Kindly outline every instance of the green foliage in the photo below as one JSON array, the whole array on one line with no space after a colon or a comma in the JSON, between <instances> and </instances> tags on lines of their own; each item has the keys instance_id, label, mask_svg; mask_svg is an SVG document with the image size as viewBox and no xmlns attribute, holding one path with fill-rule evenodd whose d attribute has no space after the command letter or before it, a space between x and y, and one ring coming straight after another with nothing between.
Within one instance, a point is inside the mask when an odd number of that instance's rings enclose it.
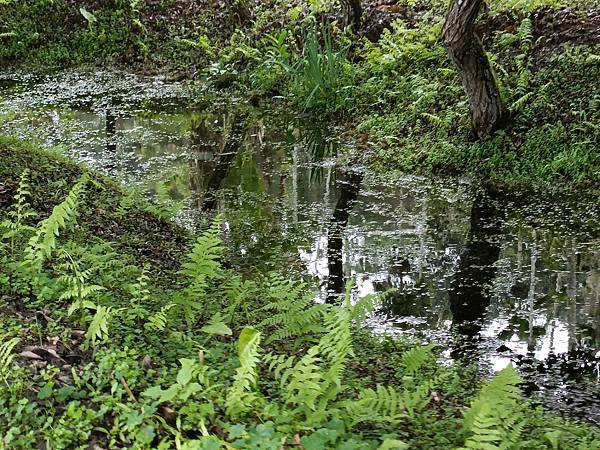
<instances>
[{"instance_id":1,"label":"green foliage","mask_svg":"<svg viewBox=\"0 0 600 450\"><path fill-rule=\"evenodd\" d=\"M1 238L0 245L4 245L4 240L10 240L10 253L11 257L15 257L16 247L18 241L23 240L27 235L31 235L35 228L27 224L28 220L36 216L36 214L28 203L27 198L31 195L29 181L28 183L29 171L25 169L21 175L19 185L16 193L14 197L15 202L8 211L7 218L0 223L0 228L3 232Z\"/></svg>"},{"instance_id":2,"label":"green foliage","mask_svg":"<svg viewBox=\"0 0 600 450\"><path fill-rule=\"evenodd\" d=\"M391 386L387 387L379 385L375 390L369 388L365 389L360 392L357 400L348 401L343 404L344 409L347 416L351 422L352 426L362 422L373 422L386 423L392 425L396 425L400 423L426 407L430 400L430 393L427 385L420 386L417 390L413 392L406 390L399 392Z\"/></svg>"},{"instance_id":3,"label":"green foliage","mask_svg":"<svg viewBox=\"0 0 600 450\"><path fill-rule=\"evenodd\" d=\"M188 285L181 297L178 298L176 303L182 308L187 325L191 328L196 321L198 313L204 306L207 284L209 280L220 276L220 265L218 261L221 257L223 249L220 237L220 220L218 217L206 232L199 237L189 253L186 256L181 268L180 273L188 279Z\"/></svg>"},{"instance_id":4,"label":"green foliage","mask_svg":"<svg viewBox=\"0 0 600 450\"><path fill-rule=\"evenodd\" d=\"M323 42L322 46L315 31L310 31L306 40L306 46L304 58L300 60L298 66L291 89L298 103L305 109L325 110L331 112L343 107L346 99L350 94L348 91L351 87L347 71L347 61L346 54L348 48L334 49L330 29L324 27L321 31Z\"/></svg>"},{"instance_id":5,"label":"green foliage","mask_svg":"<svg viewBox=\"0 0 600 450\"><path fill-rule=\"evenodd\" d=\"M521 380L515 369L510 365L499 373L483 387L464 415L463 423L469 435L465 443L466 448L485 450L500 448L518 448L525 423L525 415L521 400L521 391L517 386Z\"/></svg>"},{"instance_id":6,"label":"green foliage","mask_svg":"<svg viewBox=\"0 0 600 450\"><path fill-rule=\"evenodd\" d=\"M113 318L113 314L112 307L96 306L96 311L85 335L85 341L84 349L90 344L95 345L97 340L107 339L108 335L108 328L109 324Z\"/></svg>"},{"instance_id":7,"label":"green foliage","mask_svg":"<svg viewBox=\"0 0 600 450\"><path fill-rule=\"evenodd\" d=\"M20 339L15 337L9 339L8 336L4 335L1 340L0 349L0 376L3 380L8 386L7 376L12 364L14 358L14 354L12 352L14 348L20 341Z\"/></svg>"},{"instance_id":8,"label":"green foliage","mask_svg":"<svg viewBox=\"0 0 600 450\"><path fill-rule=\"evenodd\" d=\"M302 337L306 336L307 338L326 331L322 323L324 307L314 302L317 292L309 289L307 283L297 283L273 272L264 285L267 302L261 309L267 317L260 323L260 327L271 326L277 326L276 330L271 333L267 341L268 343L279 340L295 337L299 344L303 341Z\"/></svg>"},{"instance_id":9,"label":"green foliage","mask_svg":"<svg viewBox=\"0 0 600 450\"><path fill-rule=\"evenodd\" d=\"M37 276L37 289L21 294L24 306L21 314L36 318L41 308L53 317L44 328L31 325L37 321L2 317L2 323L18 329L25 345L56 341L57 358L45 362L41 371L13 354L18 341L11 330L0 346L0 373L7 389L0 389L0 426L4 432L2 446L18 449L43 445L65 449L95 440L107 448L278 448L301 445L308 449L370 449L415 448L515 448L521 440L524 448L541 448L552 441L561 448L596 448L598 430L546 420L522 403L513 369L507 369L483 387L473 400L462 424L456 419L474 390L462 367L450 368L438 365L435 347L375 338L359 328L362 320L373 310L379 298L369 297L351 305L349 283L345 300L337 306L314 303L316 291L290 274L253 272L241 274L220 264L226 252L218 220L193 243L189 253L181 252L181 270L165 275L160 266L141 262L141 270L131 263L139 261L121 254L122 241L83 246L74 230L85 229L84 215L76 216L70 207L69 217L59 228L60 238L53 241L38 274L22 272L21 278ZM8 245L0 249L2 260L18 265L26 242L39 231L37 227L16 237L14 258ZM193 327L182 316L181 297L194 294ZM67 368L61 358L76 353L80 360ZM81 312L78 325L67 319L76 311ZM70 205L85 201L81 193Z\"/></svg>"},{"instance_id":10,"label":"green foliage","mask_svg":"<svg viewBox=\"0 0 600 450\"><path fill-rule=\"evenodd\" d=\"M417 372L426 364L431 362L433 345L431 344L426 346L421 346L415 347L408 351L402 355L402 362L405 369L406 373L413 375Z\"/></svg>"},{"instance_id":11,"label":"green foliage","mask_svg":"<svg viewBox=\"0 0 600 450\"><path fill-rule=\"evenodd\" d=\"M232 386L227 394L226 405L228 415L234 418L247 411L252 407L257 398L253 392L256 386L258 377L257 370L259 359L261 333L250 327L246 327L241 331L238 343L238 356L240 364L236 372Z\"/></svg>"},{"instance_id":12,"label":"green foliage","mask_svg":"<svg viewBox=\"0 0 600 450\"><path fill-rule=\"evenodd\" d=\"M30 239L24 251L24 262L33 272L40 272L45 261L51 257L53 251L57 245L57 238L62 230L74 223L78 213L77 207L83 193L89 180L87 174L84 174L78 182L73 187L63 202L55 206L50 216L39 223L34 234Z\"/></svg>"}]
</instances>

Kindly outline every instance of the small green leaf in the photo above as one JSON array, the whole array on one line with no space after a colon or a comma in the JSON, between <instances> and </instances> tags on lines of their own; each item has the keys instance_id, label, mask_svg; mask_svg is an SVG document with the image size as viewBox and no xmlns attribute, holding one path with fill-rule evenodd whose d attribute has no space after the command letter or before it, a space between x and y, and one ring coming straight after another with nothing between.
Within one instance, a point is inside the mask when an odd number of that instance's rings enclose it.
<instances>
[{"instance_id":1,"label":"small green leaf","mask_svg":"<svg viewBox=\"0 0 600 450\"><path fill-rule=\"evenodd\" d=\"M152 386L144 391L141 396L152 398L160 398L163 392L162 388L159 386Z\"/></svg>"},{"instance_id":2,"label":"small green leaf","mask_svg":"<svg viewBox=\"0 0 600 450\"><path fill-rule=\"evenodd\" d=\"M379 450L404 450L409 448L409 445L399 440L393 439L385 439L381 445L378 449Z\"/></svg>"},{"instance_id":3,"label":"small green leaf","mask_svg":"<svg viewBox=\"0 0 600 450\"><path fill-rule=\"evenodd\" d=\"M314 450L324 450L328 449L332 447L330 444L334 443L337 439L338 435L337 431L325 428L323 428L316 431L310 435L306 436L301 439L302 446L307 449Z\"/></svg>"},{"instance_id":4,"label":"small green leaf","mask_svg":"<svg viewBox=\"0 0 600 450\"><path fill-rule=\"evenodd\" d=\"M161 396L158 401L161 403L173 400L178 393L180 389L180 387L178 384L174 384L166 390L163 391Z\"/></svg>"},{"instance_id":5,"label":"small green leaf","mask_svg":"<svg viewBox=\"0 0 600 450\"><path fill-rule=\"evenodd\" d=\"M53 392L54 383L52 382L48 382L38 393L37 395L38 399L43 400L51 396Z\"/></svg>"},{"instance_id":6,"label":"small green leaf","mask_svg":"<svg viewBox=\"0 0 600 450\"><path fill-rule=\"evenodd\" d=\"M182 366L177 375L177 383L182 386L184 386L189 383L192 377L193 371L196 361L191 359L183 358L179 360Z\"/></svg>"},{"instance_id":7,"label":"small green leaf","mask_svg":"<svg viewBox=\"0 0 600 450\"><path fill-rule=\"evenodd\" d=\"M198 383L189 383L185 388L180 394L180 396L181 400L185 401L193 394L202 390L202 386Z\"/></svg>"},{"instance_id":8,"label":"small green leaf","mask_svg":"<svg viewBox=\"0 0 600 450\"><path fill-rule=\"evenodd\" d=\"M246 347L255 337L259 332L255 329L251 327L245 327L241 332L239 337L238 344L238 355L240 358L243 354Z\"/></svg>"},{"instance_id":9,"label":"small green leaf","mask_svg":"<svg viewBox=\"0 0 600 450\"><path fill-rule=\"evenodd\" d=\"M79 11L89 24L96 22L96 18L94 14L88 11L83 7L80 7Z\"/></svg>"},{"instance_id":10,"label":"small green leaf","mask_svg":"<svg viewBox=\"0 0 600 450\"><path fill-rule=\"evenodd\" d=\"M209 334L220 335L232 335L232 330L223 322L218 322L216 323L211 323L201 328L201 331Z\"/></svg>"}]
</instances>

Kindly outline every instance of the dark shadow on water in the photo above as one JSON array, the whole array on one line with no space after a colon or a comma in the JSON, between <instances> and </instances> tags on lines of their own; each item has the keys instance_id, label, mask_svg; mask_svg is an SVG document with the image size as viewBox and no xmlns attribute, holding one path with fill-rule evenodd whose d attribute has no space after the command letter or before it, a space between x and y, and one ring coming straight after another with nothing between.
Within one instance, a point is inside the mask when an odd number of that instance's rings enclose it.
<instances>
[{"instance_id":1,"label":"dark shadow on water","mask_svg":"<svg viewBox=\"0 0 600 450\"><path fill-rule=\"evenodd\" d=\"M453 319L452 323L456 338L450 355L455 359L462 359L469 360L477 354L481 328L486 310L490 303L489 288L496 274L495 264L499 258L500 250L499 238L502 233L506 212L507 202L501 193L485 188L477 193L472 206L470 218L470 230L468 235L465 249L461 255L459 264L452 280L449 292L449 301Z\"/></svg>"},{"instance_id":2,"label":"dark shadow on water","mask_svg":"<svg viewBox=\"0 0 600 450\"><path fill-rule=\"evenodd\" d=\"M363 177L362 173L350 171L341 171L338 179L338 183L340 187L340 195L336 203L333 214L328 227L327 238L327 251L328 269L329 273L327 279L327 303L335 303L345 289L346 280L344 276L343 265L343 239L344 231L348 224L348 220L353 207L358 197Z\"/></svg>"},{"instance_id":3,"label":"dark shadow on water","mask_svg":"<svg viewBox=\"0 0 600 450\"><path fill-rule=\"evenodd\" d=\"M202 118L192 128L191 140L194 157L190 159L190 187L193 194L193 203L195 207L203 211L213 211L216 207L219 192L232 167L234 161L244 141L247 127L247 121L244 115L234 115L230 133L224 138L222 132L214 131L209 124L214 117ZM221 142L225 139L224 144Z\"/></svg>"}]
</instances>

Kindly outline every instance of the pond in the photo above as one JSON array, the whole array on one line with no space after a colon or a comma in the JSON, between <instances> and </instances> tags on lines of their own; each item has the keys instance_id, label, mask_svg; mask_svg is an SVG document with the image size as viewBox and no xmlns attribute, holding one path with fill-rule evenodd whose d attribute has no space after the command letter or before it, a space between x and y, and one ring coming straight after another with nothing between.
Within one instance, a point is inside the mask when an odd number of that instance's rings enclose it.
<instances>
[{"instance_id":1,"label":"pond","mask_svg":"<svg viewBox=\"0 0 600 450\"><path fill-rule=\"evenodd\" d=\"M385 292L381 306L364 324L377 332L411 336L440 344L448 363L458 359L477 361L484 372L494 372L512 362L520 368L527 393L556 409L600 424L600 389L598 385L600 354L600 212L597 200L580 197L556 199L519 195L474 185L466 180L424 178L398 175L383 180L363 170L338 168L331 157L342 145L333 131L314 120L257 108L203 108L193 102L196 95L181 84L106 72L89 74L70 72L52 75L15 72L0 75L0 132L61 149L66 154L115 177L177 213L176 220L193 227L197 216L220 210L226 219L236 263L269 267L274 253L292 249L294 264L319 281L322 301L331 301L343 291L346 280L355 277L354 298Z\"/></svg>"}]
</instances>

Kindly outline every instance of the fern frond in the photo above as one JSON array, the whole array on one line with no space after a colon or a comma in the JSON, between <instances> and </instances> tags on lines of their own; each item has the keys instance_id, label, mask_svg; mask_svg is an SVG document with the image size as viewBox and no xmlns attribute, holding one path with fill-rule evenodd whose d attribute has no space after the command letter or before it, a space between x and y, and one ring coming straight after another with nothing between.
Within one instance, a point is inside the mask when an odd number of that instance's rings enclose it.
<instances>
[{"instance_id":1,"label":"fern frond","mask_svg":"<svg viewBox=\"0 0 600 450\"><path fill-rule=\"evenodd\" d=\"M473 423L471 429L473 435L469 437L465 443L465 448L479 450L497 450L502 447L498 446L502 443L503 435L501 431L501 424L500 420L491 414L491 408L489 404L485 404L478 412L473 419Z\"/></svg>"},{"instance_id":2,"label":"fern frond","mask_svg":"<svg viewBox=\"0 0 600 450\"><path fill-rule=\"evenodd\" d=\"M9 370L14 358L13 350L16 345L20 342L20 339L15 337L5 341L6 335L2 337L3 342L0 345L0 375L6 384L8 384L6 378Z\"/></svg>"},{"instance_id":3,"label":"fern frond","mask_svg":"<svg viewBox=\"0 0 600 450\"><path fill-rule=\"evenodd\" d=\"M230 417L237 417L251 408L253 403L257 397L252 391L255 387L258 379L257 366L259 362L260 344L261 333L253 328L249 327L245 327L240 334L238 342L238 357L241 365L236 369L233 384L227 393L226 404L227 412Z\"/></svg>"},{"instance_id":4,"label":"fern frond","mask_svg":"<svg viewBox=\"0 0 600 450\"><path fill-rule=\"evenodd\" d=\"M294 405L307 417L317 409L317 401L326 389L327 385L320 367L321 359L318 355L319 349L317 345L308 350L296 364L288 369L283 370L280 381L280 386L284 394L285 403Z\"/></svg>"},{"instance_id":5,"label":"fern frond","mask_svg":"<svg viewBox=\"0 0 600 450\"><path fill-rule=\"evenodd\" d=\"M288 280L277 274L271 274L266 283L266 295L269 302L258 311L268 312L267 317L258 326L263 327L278 327L271 334L266 343L294 337L308 336L309 340L316 341L319 335L326 331L323 321L325 310L324 306L314 302L316 293L310 290L305 283L299 283Z\"/></svg>"},{"instance_id":6,"label":"fern frond","mask_svg":"<svg viewBox=\"0 0 600 450\"><path fill-rule=\"evenodd\" d=\"M404 367L407 374L413 375L423 367L427 362L431 360L432 352L434 345L430 344L425 346L416 346L412 348L406 352L402 355L402 363Z\"/></svg>"},{"instance_id":7,"label":"fern frond","mask_svg":"<svg viewBox=\"0 0 600 450\"><path fill-rule=\"evenodd\" d=\"M353 321L357 322L361 322L367 318L375 309L381 300L381 295L377 294L371 294L365 296L361 298L353 305L351 313L351 317Z\"/></svg>"},{"instance_id":8,"label":"fern frond","mask_svg":"<svg viewBox=\"0 0 600 450\"><path fill-rule=\"evenodd\" d=\"M463 423L469 434L465 444L466 448L481 449L509 448L519 441L525 424L525 418L520 401L521 397L521 392L517 385L522 381L514 368L510 365L499 373L483 387L464 416Z\"/></svg>"},{"instance_id":9,"label":"fern frond","mask_svg":"<svg viewBox=\"0 0 600 450\"><path fill-rule=\"evenodd\" d=\"M75 221L78 212L77 210L78 204L89 180L88 174L84 173L77 183L73 187L63 202L55 206L50 216L38 224L36 234L30 238L27 248L25 250L25 261L27 265L37 272L41 271L42 266L45 261L50 258L52 252L57 246L57 238L62 230Z\"/></svg>"},{"instance_id":10,"label":"fern frond","mask_svg":"<svg viewBox=\"0 0 600 450\"><path fill-rule=\"evenodd\" d=\"M26 220L37 215L32 209L27 200L31 195L30 188L28 180L29 176L29 172L26 168L21 175L17 191L14 197L15 203L12 205L7 214L9 218L0 223L0 231L4 231L1 236L2 240L9 239L10 243L11 254L14 255L16 240L26 234L34 232L36 228L26 225Z\"/></svg>"},{"instance_id":11,"label":"fern frond","mask_svg":"<svg viewBox=\"0 0 600 450\"><path fill-rule=\"evenodd\" d=\"M252 295L256 288L256 283L252 281L244 280L237 276L231 276L226 282L224 288L229 304L226 315L229 319L229 323L232 323L240 304L244 309L246 313L246 319L249 320L249 316L246 303L247 299Z\"/></svg>"},{"instance_id":12,"label":"fern frond","mask_svg":"<svg viewBox=\"0 0 600 450\"><path fill-rule=\"evenodd\" d=\"M531 19L525 18L521 23L518 28L517 33L520 43L521 49L524 52L526 52L532 47L534 38L533 35L533 25Z\"/></svg>"},{"instance_id":13,"label":"fern frond","mask_svg":"<svg viewBox=\"0 0 600 450\"><path fill-rule=\"evenodd\" d=\"M95 345L96 341L106 338L108 335L108 328L112 315L112 307L97 306L95 314L91 322L85 335L85 343L84 350L90 344Z\"/></svg>"},{"instance_id":14,"label":"fern frond","mask_svg":"<svg viewBox=\"0 0 600 450\"><path fill-rule=\"evenodd\" d=\"M386 387L379 384L376 390L370 389L365 389L360 392L357 400L342 401L341 406L345 411L353 426L362 422L375 422L392 424L397 424L409 417L413 417L416 411L422 410L429 402L429 385L425 384L420 386L414 391L407 390L400 392L390 386Z\"/></svg>"},{"instance_id":15,"label":"fern frond","mask_svg":"<svg viewBox=\"0 0 600 450\"><path fill-rule=\"evenodd\" d=\"M523 107L533 95L533 92L527 92L527 93L523 95L514 102L511 105L510 109L514 111L518 111L522 109Z\"/></svg>"},{"instance_id":16,"label":"fern frond","mask_svg":"<svg viewBox=\"0 0 600 450\"><path fill-rule=\"evenodd\" d=\"M148 320L145 324L145 328L149 331L163 331L166 327L168 321L167 314L172 307L176 306L173 302L162 307L158 312L151 315Z\"/></svg>"},{"instance_id":17,"label":"fern frond","mask_svg":"<svg viewBox=\"0 0 600 450\"><path fill-rule=\"evenodd\" d=\"M191 287L196 284L203 285L206 279L214 277L219 274L220 264L218 260L222 257L223 248L221 239L219 222L215 220L209 229L198 238L192 249L187 255L180 271L184 275L189 279Z\"/></svg>"},{"instance_id":18,"label":"fern frond","mask_svg":"<svg viewBox=\"0 0 600 450\"><path fill-rule=\"evenodd\" d=\"M188 278L189 282L188 286L182 294L176 299L175 303L181 307L187 326L191 329L197 320L198 311L203 308L203 302L206 290L208 286L208 280L221 276L221 267L219 261L222 255L223 250L222 243L220 236L220 221L217 217L210 228L198 238L191 251L187 254L180 271L181 274Z\"/></svg>"},{"instance_id":19,"label":"fern frond","mask_svg":"<svg viewBox=\"0 0 600 450\"><path fill-rule=\"evenodd\" d=\"M353 354L352 337L351 333L352 311L352 307L350 303L350 295L348 291L345 298L344 304L331 316L326 319L326 327L328 331L321 339L318 345L320 354L330 364L324 376L326 380L334 384L336 389L329 388L328 392L328 396L333 399L342 388L342 376L347 358Z\"/></svg>"}]
</instances>

